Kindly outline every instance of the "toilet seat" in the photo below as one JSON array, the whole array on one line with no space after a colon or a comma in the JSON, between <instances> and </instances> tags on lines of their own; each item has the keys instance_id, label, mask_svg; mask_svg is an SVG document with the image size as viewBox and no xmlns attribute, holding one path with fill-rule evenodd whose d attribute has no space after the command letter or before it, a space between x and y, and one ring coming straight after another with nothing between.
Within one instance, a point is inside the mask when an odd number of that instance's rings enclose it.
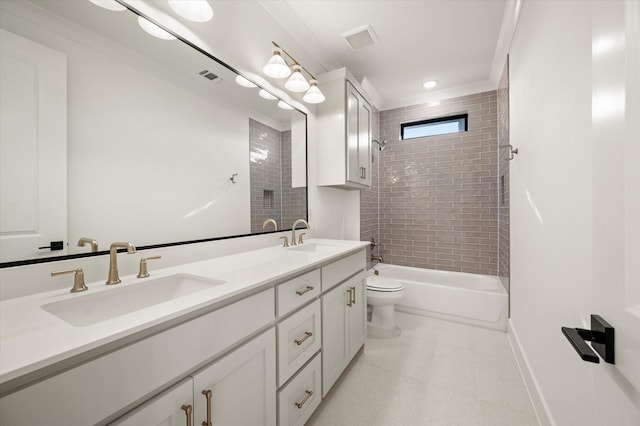
<instances>
[{"instance_id":1,"label":"toilet seat","mask_svg":"<svg viewBox=\"0 0 640 426\"><path fill-rule=\"evenodd\" d=\"M374 276L372 277L368 277L367 280L366 289L371 291L380 292L399 292L405 290L401 283L396 280Z\"/></svg>"}]
</instances>

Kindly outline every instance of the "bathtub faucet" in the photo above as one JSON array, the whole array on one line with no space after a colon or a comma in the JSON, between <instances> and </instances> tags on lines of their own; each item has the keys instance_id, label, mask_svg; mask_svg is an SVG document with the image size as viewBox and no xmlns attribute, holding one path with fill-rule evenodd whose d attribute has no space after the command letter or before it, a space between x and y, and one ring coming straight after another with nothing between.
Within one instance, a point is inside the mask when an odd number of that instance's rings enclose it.
<instances>
[{"instance_id":1,"label":"bathtub faucet","mask_svg":"<svg viewBox=\"0 0 640 426\"><path fill-rule=\"evenodd\" d=\"M383 262L383 260L382 256L378 256L372 255L371 258L372 261Z\"/></svg>"}]
</instances>

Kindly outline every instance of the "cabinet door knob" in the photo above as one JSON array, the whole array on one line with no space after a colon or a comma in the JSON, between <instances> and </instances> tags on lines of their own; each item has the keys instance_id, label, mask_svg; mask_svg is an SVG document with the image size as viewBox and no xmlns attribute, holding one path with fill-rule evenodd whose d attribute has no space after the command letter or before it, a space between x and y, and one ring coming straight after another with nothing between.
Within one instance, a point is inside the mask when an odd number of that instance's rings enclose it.
<instances>
[{"instance_id":1,"label":"cabinet door knob","mask_svg":"<svg viewBox=\"0 0 640 426\"><path fill-rule=\"evenodd\" d=\"M209 390L204 390L201 392L205 397L207 401L207 416L206 421L201 422L202 426L212 426L212 412L211 414L212 409L211 402L212 396L212 392L209 388Z\"/></svg>"},{"instance_id":2,"label":"cabinet door knob","mask_svg":"<svg viewBox=\"0 0 640 426\"><path fill-rule=\"evenodd\" d=\"M185 405L187 404L183 405L182 404L181 408L184 412L185 410L186 418L186 425L188 426L192 426L192 406L190 405Z\"/></svg>"}]
</instances>

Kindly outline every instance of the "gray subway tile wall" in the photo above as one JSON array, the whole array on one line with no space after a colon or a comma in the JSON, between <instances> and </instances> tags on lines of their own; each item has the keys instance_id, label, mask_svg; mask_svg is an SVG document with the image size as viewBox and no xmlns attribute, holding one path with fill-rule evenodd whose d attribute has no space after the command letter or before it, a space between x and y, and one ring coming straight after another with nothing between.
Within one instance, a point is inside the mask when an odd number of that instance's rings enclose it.
<instances>
[{"instance_id":1,"label":"gray subway tile wall","mask_svg":"<svg viewBox=\"0 0 640 426\"><path fill-rule=\"evenodd\" d=\"M424 268L496 275L498 266L498 232L497 95L496 90L444 100L439 102L381 111L378 118L378 140L387 140L387 146L383 152L376 152L372 189L361 192L361 239L368 239L377 228L377 239L380 243L379 252L387 263ZM467 132L406 140L399 140L401 123L450 115L469 113ZM372 223L376 215L373 210L377 207L377 226Z\"/></svg>"},{"instance_id":2,"label":"gray subway tile wall","mask_svg":"<svg viewBox=\"0 0 640 426\"><path fill-rule=\"evenodd\" d=\"M292 146L291 130L281 132L281 157L282 191L282 224L279 223L281 229L285 229L290 228L295 220L307 217L306 187L292 188Z\"/></svg>"}]
</instances>

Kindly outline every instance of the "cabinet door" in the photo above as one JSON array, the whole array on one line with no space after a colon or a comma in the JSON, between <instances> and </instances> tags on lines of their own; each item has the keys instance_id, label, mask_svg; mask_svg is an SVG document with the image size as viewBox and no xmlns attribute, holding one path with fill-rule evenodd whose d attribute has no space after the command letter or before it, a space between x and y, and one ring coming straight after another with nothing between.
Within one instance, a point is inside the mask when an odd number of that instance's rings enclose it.
<instances>
[{"instance_id":1,"label":"cabinet door","mask_svg":"<svg viewBox=\"0 0 640 426\"><path fill-rule=\"evenodd\" d=\"M347 294L347 288L345 284L341 284L334 289L326 293L322 298L322 366L323 398L333 385L347 365L349 361L349 354L347 306L348 301Z\"/></svg>"},{"instance_id":2,"label":"cabinet door","mask_svg":"<svg viewBox=\"0 0 640 426\"><path fill-rule=\"evenodd\" d=\"M188 378L177 385L166 391L119 419L112 423L113 425L126 426L185 426L193 423L193 380Z\"/></svg>"},{"instance_id":3,"label":"cabinet door","mask_svg":"<svg viewBox=\"0 0 640 426\"><path fill-rule=\"evenodd\" d=\"M359 116L358 125L359 123L358 135L358 157L359 167L361 171L360 178L361 176L360 183L370 186L371 182L371 118L372 114L370 105L360 96L359 103L359 108L358 112Z\"/></svg>"},{"instance_id":4,"label":"cabinet door","mask_svg":"<svg viewBox=\"0 0 640 426\"><path fill-rule=\"evenodd\" d=\"M350 83L346 81L346 149L347 173L346 180L353 182L360 183L362 173L359 158L359 121L360 99L360 95Z\"/></svg>"},{"instance_id":5,"label":"cabinet door","mask_svg":"<svg viewBox=\"0 0 640 426\"><path fill-rule=\"evenodd\" d=\"M353 358L365 341L366 335L366 302L365 285L366 275L363 273L354 277L347 282L348 289L351 289L351 305L348 310L349 338L349 361Z\"/></svg>"},{"instance_id":6,"label":"cabinet door","mask_svg":"<svg viewBox=\"0 0 640 426\"><path fill-rule=\"evenodd\" d=\"M194 425L209 421L215 426L237 425L276 425L276 416L275 331L273 328L257 337L193 376L194 384ZM209 403L206 395L211 390ZM208 410L211 416L207 419Z\"/></svg>"}]
</instances>

